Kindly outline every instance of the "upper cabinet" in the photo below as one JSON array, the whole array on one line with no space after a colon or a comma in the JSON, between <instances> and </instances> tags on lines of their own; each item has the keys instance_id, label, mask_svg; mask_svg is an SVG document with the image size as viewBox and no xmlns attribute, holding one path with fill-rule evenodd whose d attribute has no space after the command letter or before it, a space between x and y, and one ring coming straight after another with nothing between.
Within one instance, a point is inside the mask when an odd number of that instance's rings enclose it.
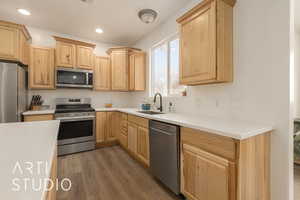
<instances>
[{"instance_id":1,"label":"upper cabinet","mask_svg":"<svg viewBox=\"0 0 300 200\"><path fill-rule=\"evenodd\" d=\"M63 42L57 41L56 46L56 66L60 66L73 68L76 64L76 47L74 44Z\"/></svg>"},{"instance_id":2,"label":"upper cabinet","mask_svg":"<svg viewBox=\"0 0 300 200\"><path fill-rule=\"evenodd\" d=\"M108 57L97 57L95 58L94 77L94 90L111 90L111 70L110 61Z\"/></svg>"},{"instance_id":3,"label":"upper cabinet","mask_svg":"<svg viewBox=\"0 0 300 200\"><path fill-rule=\"evenodd\" d=\"M112 90L119 91L127 91L131 90L132 91L145 90L145 54L138 49L131 48L127 47L120 47L116 48L111 48L106 52L110 55L111 67L111 86Z\"/></svg>"},{"instance_id":4,"label":"upper cabinet","mask_svg":"<svg viewBox=\"0 0 300 200\"><path fill-rule=\"evenodd\" d=\"M130 73L129 90L132 91L144 91L146 87L146 54L143 52L132 52L130 56L130 62L129 60L130 66L129 75Z\"/></svg>"},{"instance_id":5,"label":"upper cabinet","mask_svg":"<svg viewBox=\"0 0 300 200\"><path fill-rule=\"evenodd\" d=\"M29 59L29 42L31 39L31 37L28 31L24 25L15 24L10 22L0 21L0 59L4 60L17 61L25 65L28 65Z\"/></svg>"},{"instance_id":6,"label":"upper cabinet","mask_svg":"<svg viewBox=\"0 0 300 200\"><path fill-rule=\"evenodd\" d=\"M55 89L54 60L54 49L50 48L35 47L31 47L30 50L30 55L29 76L29 87L32 89Z\"/></svg>"},{"instance_id":7,"label":"upper cabinet","mask_svg":"<svg viewBox=\"0 0 300 200\"><path fill-rule=\"evenodd\" d=\"M94 66L94 59L93 48L84 46L81 46L77 45L77 66L78 68L92 70Z\"/></svg>"},{"instance_id":8,"label":"upper cabinet","mask_svg":"<svg viewBox=\"0 0 300 200\"><path fill-rule=\"evenodd\" d=\"M93 52L96 45L92 44L83 42L55 36L54 37L57 43L56 44L56 66L58 67L77 68L89 70L93 70L95 63L95 57Z\"/></svg>"},{"instance_id":9,"label":"upper cabinet","mask_svg":"<svg viewBox=\"0 0 300 200\"><path fill-rule=\"evenodd\" d=\"M195 85L228 82L233 82L233 7L236 1L232 0L204 0L199 4L181 17L177 21L180 25L180 83L186 85Z\"/></svg>"}]
</instances>

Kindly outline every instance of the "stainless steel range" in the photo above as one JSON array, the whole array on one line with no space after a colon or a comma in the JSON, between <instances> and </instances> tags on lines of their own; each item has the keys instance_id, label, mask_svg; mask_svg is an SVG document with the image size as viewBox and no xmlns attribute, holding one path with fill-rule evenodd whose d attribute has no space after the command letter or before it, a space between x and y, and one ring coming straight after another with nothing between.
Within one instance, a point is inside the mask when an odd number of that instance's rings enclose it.
<instances>
[{"instance_id":1,"label":"stainless steel range","mask_svg":"<svg viewBox=\"0 0 300 200\"><path fill-rule=\"evenodd\" d=\"M56 98L56 104L55 119L59 120L61 121L60 126L58 138L58 155L64 155L79 152L91 150L95 149L95 110L91 106L91 98Z\"/></svg>"}]
</instances>

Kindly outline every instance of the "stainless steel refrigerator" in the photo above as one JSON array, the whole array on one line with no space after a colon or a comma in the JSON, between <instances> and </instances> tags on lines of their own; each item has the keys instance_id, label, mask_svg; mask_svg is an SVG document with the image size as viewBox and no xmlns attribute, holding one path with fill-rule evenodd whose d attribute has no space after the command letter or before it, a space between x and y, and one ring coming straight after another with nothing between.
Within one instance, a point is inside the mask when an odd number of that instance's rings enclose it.
<instances>
[{"instance_id":1,"label":"stainless steel refrigerator","mask_svg":"<svg viewBox=\"0 0 300 200\"><path fill-rule=\"evenodd\" d=\"M22 112L26 111L27 103L27 74L26 69L19 65L14 63L10 63L0 62L0 123L16 122L20 122L22 119Z\"/></svg>"}]
</instances>

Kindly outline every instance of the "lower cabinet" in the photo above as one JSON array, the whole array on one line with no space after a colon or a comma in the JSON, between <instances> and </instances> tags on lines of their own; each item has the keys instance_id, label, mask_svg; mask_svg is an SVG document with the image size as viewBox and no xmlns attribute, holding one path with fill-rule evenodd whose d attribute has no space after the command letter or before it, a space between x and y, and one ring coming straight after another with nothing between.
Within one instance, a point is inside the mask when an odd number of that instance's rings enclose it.
<instances>
[{"instance_id":1,"label":"lower cabinet","mask_svg":"<svg viewBox=\"0 0 300 200\"><path fill-rule=\"evenodd\" d=\"M231 200L229 192L231 188L235 186L229 181L235 179L234 174L229 173L234 169L233 165L230 165L230 162L226 159L220 157L209 153L198 148L187 144L183 144L182 151L182 191L186 196L192 200L200 200L204 199L215 200Z\"/></svg>"},{"instance_id":2,"label":"lower cabinet","mask_svg":"<svg viewBox=\"0 0 300 200\"><path fill-rule=\"evenodd\" d=\"M135 124L131 122L128 122L128 148L132 153L136 155L137 154L138 132L138 126Z\"/></svg>"},{"instance_id":3,"label":"lower cabinet","mask_svg":"<svg viewBox=\"0 0 300 200\"><path fill-rule=\"evenodd\" d=\"M188 128L181 127L181 137L180 141L181 151L181 193L191 200L270 200L270 134L269 132L242 140L238 140L201 131Z\"/></svg>"},{"instance_id":4,"label":"lower cabinet","mask_svg":"<svg viewBox=\"0 0 300 200\"><path fill-rule=\"evenodd\" d=\"M149 166L149 153L150 149L149 142L149 129L147 128L142 127L138 127L137 144L138 144L137 149L137 154L140 159L147 165Z\"/></svg>"},{"instance_id":5,"label":"lower cabinet","mask_svg":"<svg viewBox=\"0 0 300 200\"><path fill-rule=\"evenodd\" d=\"M116 112L96 112L96 142L99 144L104 143L113 142L117 140L117 135L119 130L119 114Z\"/></svg>"},{"instance_id":6,"label":"lower cabinet","mask_svg":"<svg viewBox=\"0 0 300 200\"><path fill-rule=\"evenodd\" d=\"M54 118L55 117L51 114L46 114L44 115L26 115L24 116L24 120L25 122L38 121L42 121L53 120Z\"/></svg>"},{"instance_id":7,"label":"lower cabinet","mask_svg":"<svg viewBox=\"0 0 300 200\"><path fill-rule=\"evenodd\" d=\"M141 162L147 166L149 166L149 153L150 149L149 144L149 125L148 127L149 120L144 118L128 115L128 150Z\"/></svg>"}]
</instances>

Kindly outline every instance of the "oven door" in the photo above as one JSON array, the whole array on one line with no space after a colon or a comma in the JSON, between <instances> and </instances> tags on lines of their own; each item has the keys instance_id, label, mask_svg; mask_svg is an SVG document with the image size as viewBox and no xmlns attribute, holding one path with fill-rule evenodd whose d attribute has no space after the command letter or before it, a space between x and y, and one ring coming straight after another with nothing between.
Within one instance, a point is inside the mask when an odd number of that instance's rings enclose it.
<instances>
[{"instance_id":1,"label":"oven door","mask_svg":"<svg viewBox=\"0 0 300 200\"><path fill-rule=\"evenodd\" d=\"M84 142L91 141L95 141L95 117L91 117L81 118L76 117L74 118L55 118L61 121L59 130L58 139L58 145L62 145L69 144Z\"/></svg>"},{"instance_id":2,"label":"oven door","mask_svg":"<svg viewBox=\"0 0 300 200\"><path fill-rule=\"evenodd\" d=\"M57 69L57 77L56 86L59 87L65 87L84 88L92 88L93 86L93 75L92 71L84 70L64 69Z\"/></svg>"}]
</instances>

